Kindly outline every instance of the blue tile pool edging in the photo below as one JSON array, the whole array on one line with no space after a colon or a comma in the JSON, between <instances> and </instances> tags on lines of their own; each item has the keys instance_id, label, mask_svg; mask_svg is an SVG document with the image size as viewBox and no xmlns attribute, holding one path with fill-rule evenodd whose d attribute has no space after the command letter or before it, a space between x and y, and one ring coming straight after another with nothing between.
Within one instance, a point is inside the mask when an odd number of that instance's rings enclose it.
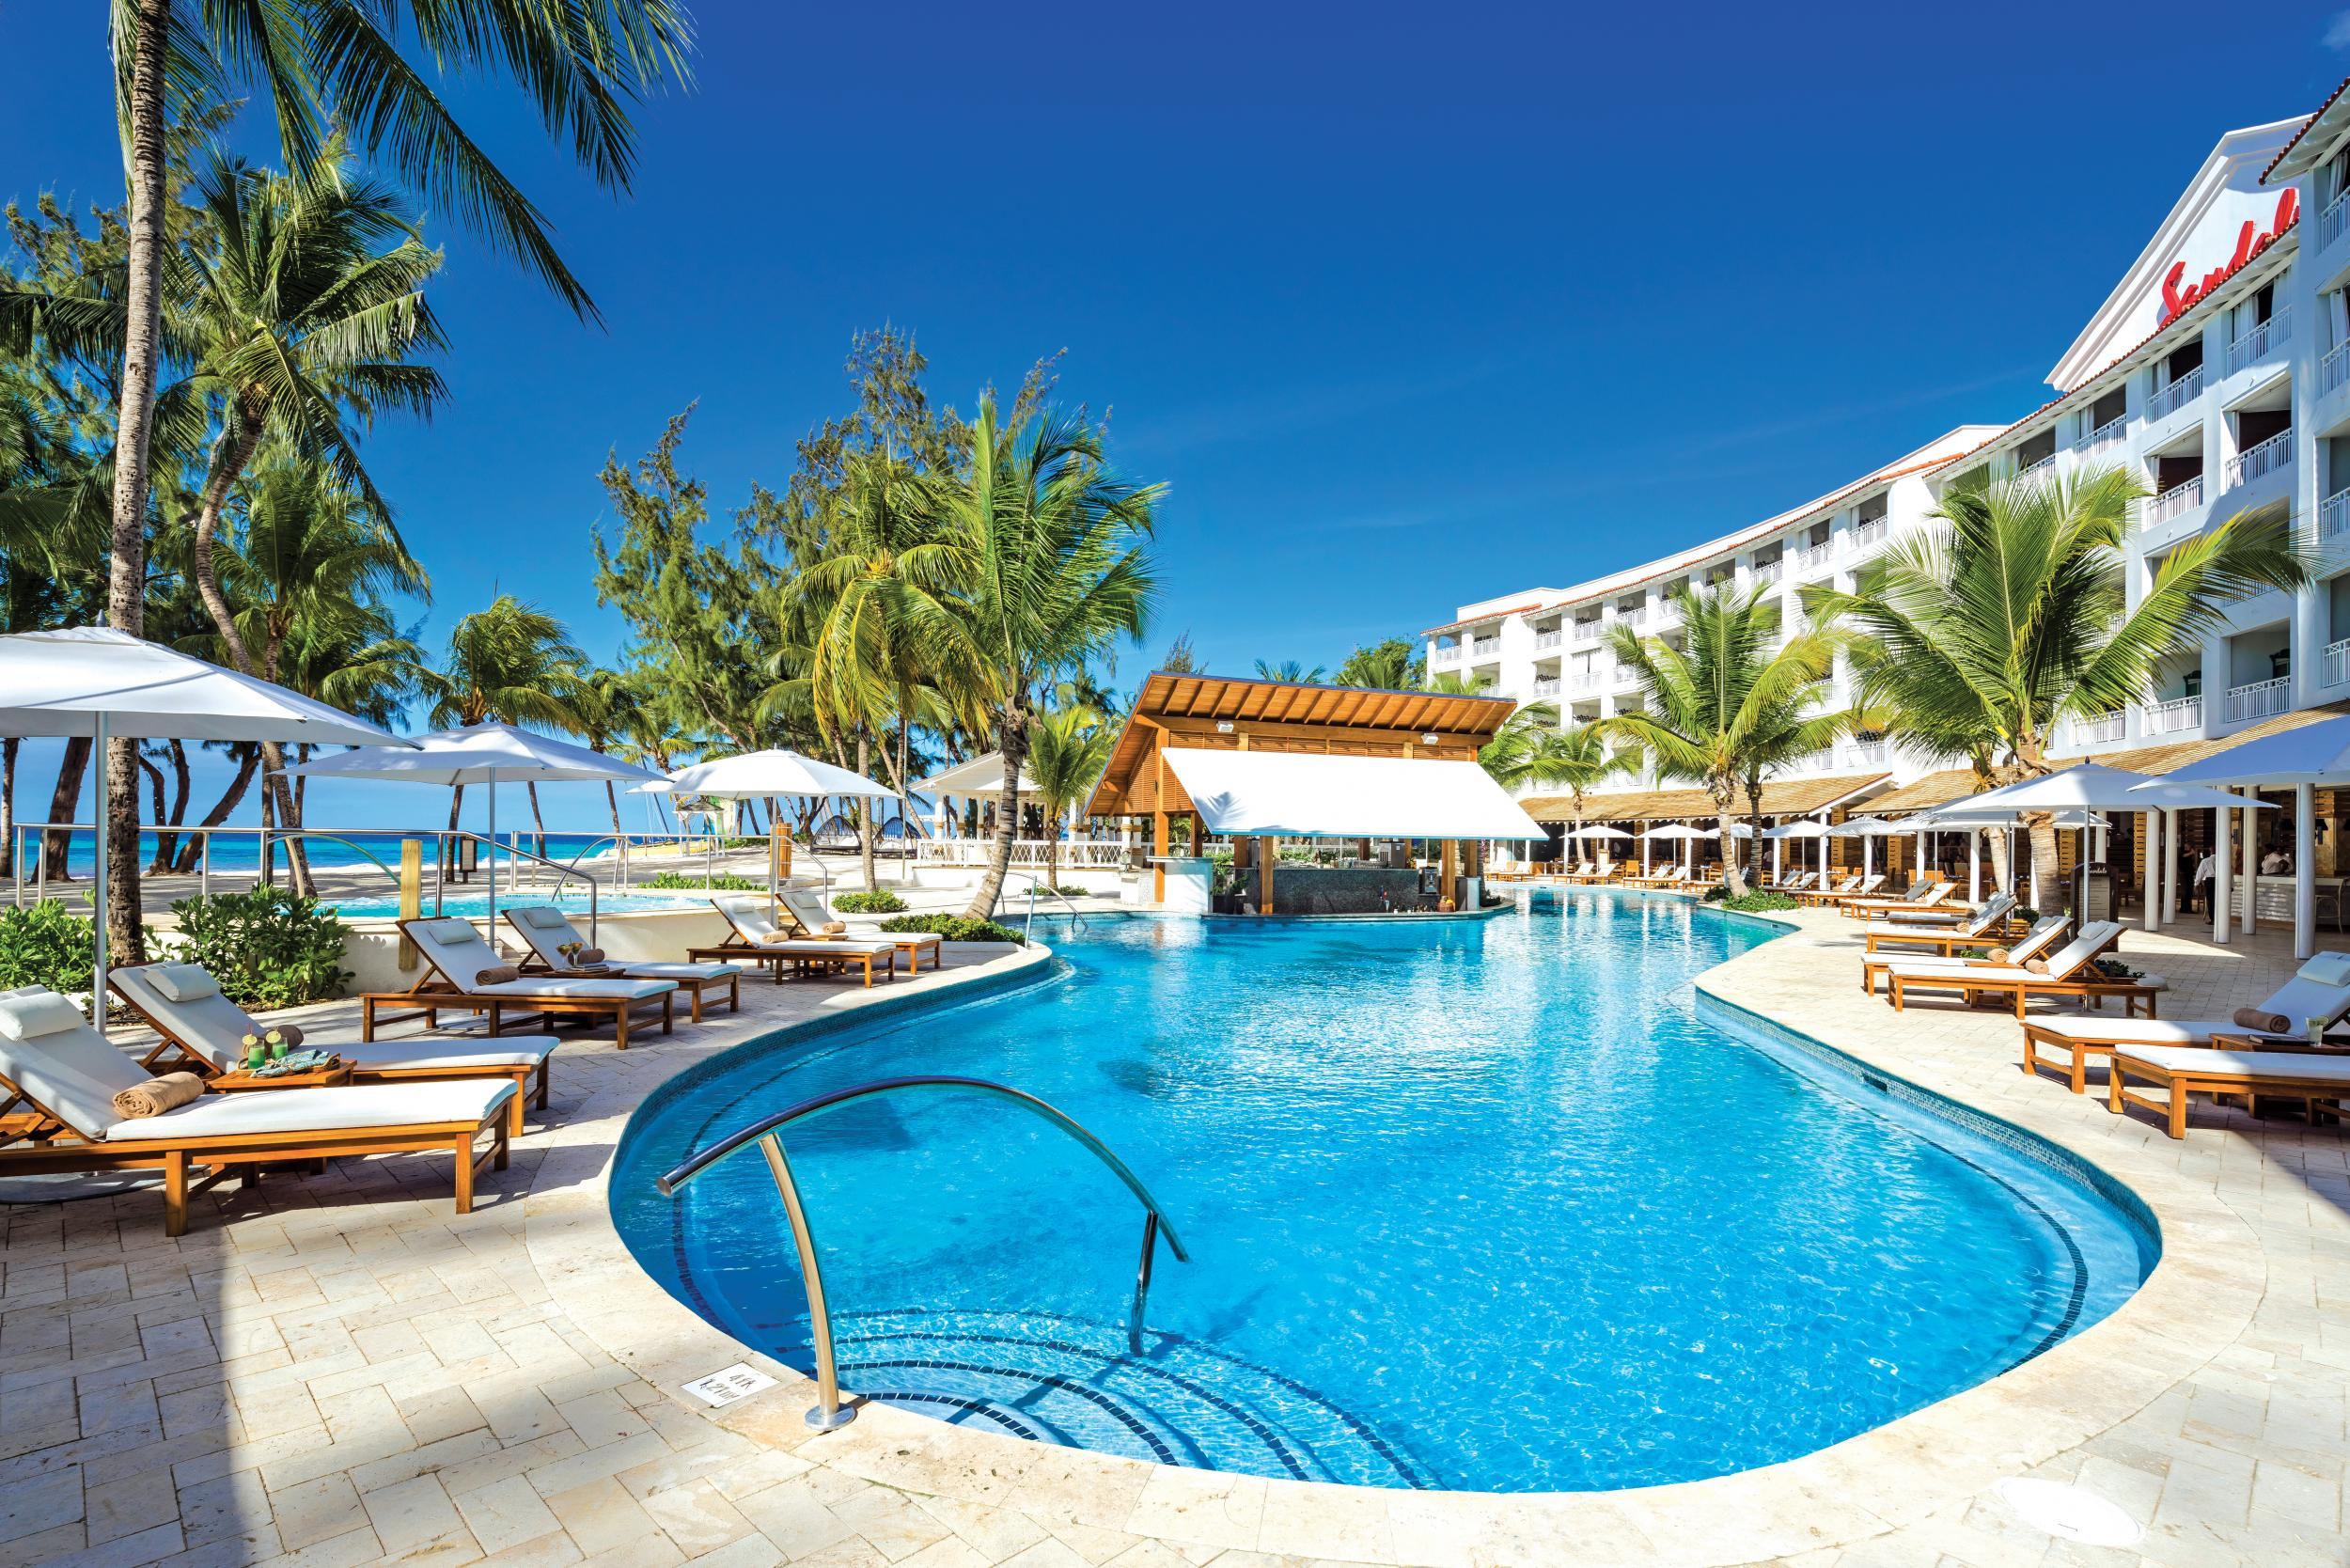
<instances>
[{"instance_id":1,"label":"blue tile pool edging","mask_svg":"<svg viewBox=\"0 0 2350 1568\"><path fill-rule=\"evenodd\" d=\"M1875 1091L1988 1140L2077 1184L2114 1208L2143 1234L2150 1265L2162 1255L2162 1230L2156 1215L2133 1190L2096 1164L2042 1136L1909 1080L1710 992L1701 981L1695 986L1695 1012L1700 1021L1751 1044L1796 1053L1814 1068L1856 1081L1855 1098L1863 1090Z\"/></svg>"}]
</instances>

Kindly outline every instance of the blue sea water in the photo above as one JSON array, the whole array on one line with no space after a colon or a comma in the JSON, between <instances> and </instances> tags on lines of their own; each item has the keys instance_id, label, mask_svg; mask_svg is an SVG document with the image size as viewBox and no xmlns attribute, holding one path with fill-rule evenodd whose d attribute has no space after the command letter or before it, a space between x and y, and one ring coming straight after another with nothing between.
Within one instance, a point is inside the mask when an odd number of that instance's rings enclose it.
<instances>
[{"instance_id":1,"label":"blue sea water","mask_svg":"<svg viewBox=\"0 0 2350 1568\"><path fill-rule=\"evenodd\" d=\"M793 1126L787 1137L822 1250L845 1388L966 1425L1159 1460L1277 1477L1503 1491L1615 1488L1716 1476L1810 1452L1993 1376L2104 1316L2143 1279L2156 1245L2132 1219L2071 1176L1996 1140L1842 1087L1797 1051L1730 1038L1693 1015L1691 977L1770 937L1769 927L1677 902L1593 889L1482 922L1322 923L1091 918L1054 933L1062 972L1049 982L938 1010L738 1049L647 1103L626 1137L611 1188L614 1215L640 1264L693 1308L744 1341L807 1368L807 1306L773 1184L754 1151L728 1159L667 1200L652 1180L687 1152L793 1101L883 1076L945 1073L996 1080L1047 1099L1101 1136L1155 1192L1192 1253L1187 1265L1161 1251L1140 1356L1125 1341L1141 1222L1136 1200L1074 1143L1010 1104L932 1091L860 1102Z\"/></svg>"},{"instance_id":2,"label":"blue sea water","mask_svg":"<svg viewBox=\"0 0 2350 1568\"><path fill-rule=\"evenodd\" d=\"M427 870L433 865L437 840L431 832L363 831L343 835L351 843L317 837L305 840L311 864L321 868L371 867L370 855L397 868L400 839L421 837ZM212 866L215 870L252 871L258 864L258 837L248 831L215 834L212 847ZM598 853L611 850L609 834L547 833L547 857L565 862L592 845ZM88 876L95 868L95 833L86 830L74 833L68 851L68 867L75 877ZM157 835L150 829L142 834L141 865L149 864L156 850ZM518 841L525 851L537 851L536 836L525 831ZM27 830L22 836L28 852L41 836ZM282 839L275 847L275 862L282 874L285 854ZM501 841L510 841L510 835L502 829ZM508 860L501 855L501 877Z\"/></svg>"}]
</instances>

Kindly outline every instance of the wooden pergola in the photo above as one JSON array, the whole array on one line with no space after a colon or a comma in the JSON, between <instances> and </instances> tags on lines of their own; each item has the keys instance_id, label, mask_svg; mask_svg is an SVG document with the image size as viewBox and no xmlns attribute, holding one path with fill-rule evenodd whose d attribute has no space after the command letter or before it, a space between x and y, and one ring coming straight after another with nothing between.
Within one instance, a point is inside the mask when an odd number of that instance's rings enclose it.
<instances>
[{"instance_id":1,"label":"wooden pergola","mask_svg":"<svg viewBox=\"0 0 2350 1568\"><path fill-rule=\"evenodd\" d=\"M1473 761L1517 706L1508 698L1342 687L1162 671L1148 676L1086 809L1090 817L1148 819L1153 857L1165 861L1175 820L1187 820L1195 851L1206 834L1199 811L1164 755L1167 747ZM1444 888L1450 889L1460 863L1457 840L1443 840ZM1274 856L1261 855L1261 907L1270 912ZM1235 839L1235 870L1244 866L1250 839ZM1154 871L1154 902L1165 901L1164 865Z\"/></svg>"}]
</instances>

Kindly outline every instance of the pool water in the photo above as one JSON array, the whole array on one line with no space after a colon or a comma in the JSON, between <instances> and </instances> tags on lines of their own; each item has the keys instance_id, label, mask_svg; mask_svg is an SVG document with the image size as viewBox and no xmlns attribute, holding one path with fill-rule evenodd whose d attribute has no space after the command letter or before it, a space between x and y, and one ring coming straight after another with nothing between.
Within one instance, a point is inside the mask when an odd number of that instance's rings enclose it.
<instances>
[{"instance_id":1,"label":"pool water","mask_svg":"<svg viewBox=\"0 0 2350 1568\"><path fill-rule=\"evenodd\" d=\"M679 909L709 910L711 895L701 892L605 892L598 897L598 913L607 915ZM575 886L558 891L544 887L512 888L502 880L497 899L500 910L525 905L558 905L585 918L588 902L585 890ZM328 900L343 917L395 917L401 912L398 897L368 895ZM439 913L450 917L483 917L489 911L487 888L477 885L474 890L446 894ZM432 913L427 897L427 913Z\"/></svg>"},{"instance_id":2,"label":"pool water","mask_svg":"<svg viewBox=\"0 0 2350 1568\"><path fill-rule=\"evenodd\" d=\"M1055 930L1056 979L969 1002L735 1050L647 1102L625 1138L611 1191L616 1220L641 1265L711 1322L805 1370L808 1325L789 1232L763 1162L746 1149L665 1200L652 1179L689 1152L795 1100L883 1076L940 1073L993 1079L1043 1097L1094 1131L1152 1188L1192 1253L1188 1265L1161 1250L1140 1356L1125 1341L1142 1215L1136 1200L1076 1144L1017 1105L944 1090L862 1101L793 1126L787 1137L823 1260L844 1388L969 1426L1183 1465L1375 1485L1515 1491L1619 1488L1729 1473L1810 1452L1997 1374L2109 1312L2152 1266L2154 1241L2119 1209L2048 1164L1859 1088L1793 1049L1731 1039L1693 1016L1692 976L1772 936L1765 924L1641 895L1590 889L1482 921L1261 922L1096 917Z\"/></svg>"}]
</instances>

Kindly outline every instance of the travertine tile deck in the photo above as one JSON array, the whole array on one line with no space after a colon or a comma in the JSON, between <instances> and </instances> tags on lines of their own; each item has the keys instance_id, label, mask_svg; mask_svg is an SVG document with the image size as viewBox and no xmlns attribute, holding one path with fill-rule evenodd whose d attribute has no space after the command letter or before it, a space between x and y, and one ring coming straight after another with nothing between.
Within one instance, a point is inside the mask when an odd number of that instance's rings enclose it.
<instances>
[{"instance_id":1,"label":"travertine tile deck","mask_svg":"<svg viewBox=\"0 0 2350 1568\"><path fill-rule=\"evenodd\" d=\"M803 1380L707 1414L678 1385L744 1356L659 1292L628 1262L604 1215L602 1175L625 1116L654 1083L728 1043L864 995L846 987L746 985L746 1015L629 1050L568 1043L554 1106L472 1216L450 1215L444 1165L421 1158L337 1162L329 1175L206 1196L188 1237L164 1240L154 1194L10 1210L0 1264L0 1562L500 1562L1152 1565L1331 1560L1430 1564L1798 1561L1809 1565L2345 1562L2345 1392L2350 1390L2350 1177L2342 1132L2202 1109L2186 1142L2017 1073L2013 1021L1954 1009L1916 1008L1904 1022L1857 990L1854 929L1835 917L1805 916L1800 932L1712 972L1705 989L2077 1149L2133 1184L2163 1218L2168 1253L2153 1282L2114 1318L2002 1379L1821 1454L1742 1478L1595 1497L1496 1498L1324 1487L1179 1470L978 1435L883 1409L823 1439L802 1427ZM2292 963L2274 935L2235 950L2211 948L2174 929L2124 943L2174 983L2164 1011L2185 1017L2262 995ZM2025 1526L1988 1487L2004 1475L2076 1481L2123 1506L2148 1531L2130 1551L2083 1549ZM977 973L970 954L932 987Z\"/></svg>"}]
</instances>

